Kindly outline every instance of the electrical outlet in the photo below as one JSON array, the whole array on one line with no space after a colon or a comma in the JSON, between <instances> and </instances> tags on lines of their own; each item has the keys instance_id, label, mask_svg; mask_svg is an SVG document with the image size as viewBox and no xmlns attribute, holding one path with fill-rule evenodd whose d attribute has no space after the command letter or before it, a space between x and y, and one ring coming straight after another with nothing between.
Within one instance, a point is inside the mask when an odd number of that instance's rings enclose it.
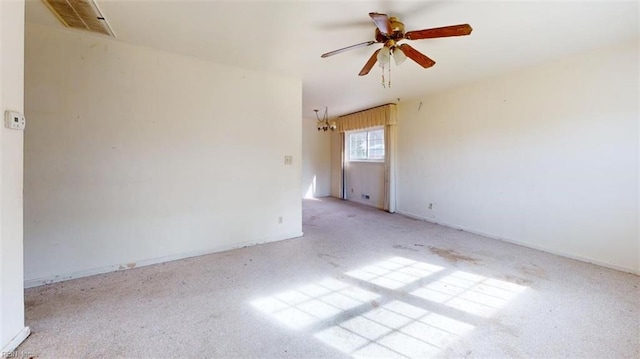
<instances>
[{"instance_id":1,"label":"electrical outlet","mask_svg":"<svg viewBox=\"0 0 640 359\"><path fill-rule=\"evenodd\" d=\"M428 209L432 210L430 209L433 209L433 203L429 203L428 208Z\"/></svg>"},{"instance_id":2,"label":"electrical outlet","mask_svg":"<svg viewBox=\"0 0 640 359\"><path fill-rule=\"evenodd\" d=\"M284 164L287 165L292 165L293 163L293 156L290 155L286 155L284 158Z\"/></svg>"},{"instance_id":3,"label":"electrical outlet","mask_svg":"<svg viewBox=\"0 0 640 359\"><path fill-rule=\"evenodd\" d=\"M283 218L284 217L280 216L278 218L278 224L282 224L283 222Z\"/></svg>"}]
</instances>

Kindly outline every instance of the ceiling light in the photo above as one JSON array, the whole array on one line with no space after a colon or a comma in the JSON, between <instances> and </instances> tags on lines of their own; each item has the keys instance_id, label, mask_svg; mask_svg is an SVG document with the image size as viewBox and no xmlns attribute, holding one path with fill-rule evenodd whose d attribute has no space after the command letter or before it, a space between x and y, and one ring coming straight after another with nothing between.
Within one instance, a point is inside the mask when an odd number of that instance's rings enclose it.
<instances>
[{"instance_id":1,"label":"ceiling light","mask_svg":"<svg viewBox=\"0 0 640 359\"><path fill-rule=\"evenodd\" d=\"M377 60L379 64L380 67L383 67L390 63L390 54L391 50L389 47L385 46L380 49L380 50L377 55Z\"/></svg>"},{"instance_id":2,"label":"ceiling light","mask_svg":"<svg viewBox=\"0 0 640 359\"><path fill-rule=\"evenodd\" d=\"M337 127L334 121L329 122L328 115L328 107L325 107L325 109L322 120L319 118L318 113L319 109L314 109L315 115L316 113L317 125L317 130L320 131L322 130L326 132L328 130L335 131Z\"/></svg>"},{"instance_id":3,"label":"ceiling light","mask_svg":"<svg viewBox=\"0 0 640 359\"><path fill-rule=\"evenodd\" d=\"M395 47L393 50L393 55L394 61L397 66L401 65L407 58L407 57L404 53L399 47Z\"/></svg>"}]
</instances>

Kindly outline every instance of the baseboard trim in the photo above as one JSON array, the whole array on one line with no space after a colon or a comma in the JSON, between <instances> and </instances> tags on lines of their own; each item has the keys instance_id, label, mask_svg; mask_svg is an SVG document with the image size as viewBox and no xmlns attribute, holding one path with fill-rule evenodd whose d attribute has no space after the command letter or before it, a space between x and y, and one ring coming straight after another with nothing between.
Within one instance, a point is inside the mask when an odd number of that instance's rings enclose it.
<instances>
[{"instance_id":1,"label":"baseboard trim","mask_svg":"<svg viewBox=\"0 0 640 359\"><path fill-rule=\"evenodd\" d=\"M4 346L0 352L0 358L9 358L14 357L19 358L24 357L18 353L14 352L17 347L31 334L30 327L27 326L23 328Z\"/></svg>"},{"instance_id":2,"label":"baseboard trim","mask_svg":"<svg viewBox=\"0 0 640 359\"><path fill-rule=\"evenodd\" d=\"M365 201L361 201L356 199L343 199L350 202L359 204L371 207L378 209L383 209L383 206L381 205L379 206L374 203Z\"/></svg>"},{"instance_id":3,"label":"baseboard trim","mask_svg":"<svg viewBox=\"0 0 640 359\"><path fill-rule=\"evenodd\" d=\"M451 228L456 229L494 239L510 243L545 252L567 258L589 263L622 272L640 275L640 270L637 270L597 260L592 258L576 255L551 249L543 246L539 246L507 238L502 237L461 226L451 224L431 218L422 217L409 212L399 211L397 209L396 213L413 219L425 221L431 223L440 225Z\"/></svg>"},{"instance_id":4,"label":"baseboard trim","mask_svg":"<svg viewBox=\"0 0 640 359\"><path fill-rule=\"evenodd\" d=\"M102 267L94 268L57 275L46 276L24 280L24 287L29 288L88 276L113 272L135 268L194 257L257 245L295 238L301 237L305 234L302 232L292 232L270 237L263 238L258 240L238 243L231 245L224 245L215 247L210 249L181 253L165 256L147 259L139 260L135 262L135 266L130 266L127 264L118 264Z\"/></svg>"}]
</instances>

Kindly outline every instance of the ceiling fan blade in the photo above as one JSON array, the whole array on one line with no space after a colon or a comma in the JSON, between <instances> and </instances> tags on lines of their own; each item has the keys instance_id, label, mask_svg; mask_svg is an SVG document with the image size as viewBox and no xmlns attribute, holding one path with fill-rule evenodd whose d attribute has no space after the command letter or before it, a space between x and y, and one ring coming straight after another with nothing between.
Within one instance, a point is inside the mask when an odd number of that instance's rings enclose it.
<instances>
[{"instance_id":1,"label":"ceiling fan blade","mask_svg":"<svg viewBox=\"0 0 640 359\"><path fill-rule=\"evenodd\" d=\"M472 27L468 24L461 24L457 25L414 31L410 31L405 34L405 38L411 40L435 38L469 35L472 31Z\"/></svg>"},{"instance_id":2,"label":"ceiling fan blade","mask_svg":"<svg viewBox=\"0 0 640 359\"><path fill-rule=\"evenodd\" d=\"M392 27L389 19L387 15L373 12L368 14L372 19L382 34L387 35L391 34L392 32Z\"/></svg>"},{"instance_id":3,"label":"ceiling fan blade","mask_svg":"<svg viewBox=\"0 0 640 359\"><path fill-rule=\"evenodd\" d=\"M324 58L338 54L343 52L362 47L369 46L377 42L373 41L367 41L369 42L365 42L353 45L343 48L329 52L322 54L321 57Z\"/></svg>"},{"instance_id":4,"label":"ceiling fan blade","mask_svg":"<svg viewBox=\"0 0 640 359\"><path fill-rule=\"evenodd\" d=\"M436 62L425 55L421 53L409 45L407 44L403 44L399 46L399 47L405 55L420 65L424 68L428 68L434 66Z\"/></svg>"},{"instance_id":5,"label":"ceiling fan blade","mask_svg":"<svg viewBox=\"0 0 640 359\"><path fill-rule=\"evenodd\" d=\"M362 69L359 74L359 76L363 76L368 74L369 72L373 67L377 61L377 56L381 49L377 49L372 55Z\"/></svg>"}]
</instances>

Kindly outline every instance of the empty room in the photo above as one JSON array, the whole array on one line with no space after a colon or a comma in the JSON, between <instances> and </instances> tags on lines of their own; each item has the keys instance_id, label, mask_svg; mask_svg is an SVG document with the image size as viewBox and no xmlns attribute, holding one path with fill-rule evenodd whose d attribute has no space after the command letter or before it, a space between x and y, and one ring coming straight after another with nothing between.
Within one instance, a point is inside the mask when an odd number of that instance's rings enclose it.
<instances>
[{"instance_id":1,"label":"empty room","mask_svg":"<svg viewBox=\"0 0 640 359\"><path fill-rule=\"evenodd\" d=\"M638 1L520 1L122 0L0 0L0 106L3 116L0 138L0 345L1 358L228 358L640 358L640 111L640 7Z\"/></svg>"}]
</instances>

